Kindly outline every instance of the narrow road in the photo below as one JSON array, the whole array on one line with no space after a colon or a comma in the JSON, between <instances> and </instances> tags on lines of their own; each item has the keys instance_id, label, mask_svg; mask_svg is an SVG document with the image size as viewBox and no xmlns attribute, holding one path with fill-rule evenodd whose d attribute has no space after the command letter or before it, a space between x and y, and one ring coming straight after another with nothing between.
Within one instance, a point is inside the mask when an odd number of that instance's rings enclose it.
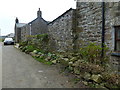
<instances>
[{"instance_id":1,"label":"narrow road","mask_svg":"<svg viewBox=\"0 0 120 90\"><path fill-rule=\"evenodd\" d=\"M5 45L7 46L2 45L2 88L70 88L72 87L71 83L68 82L68 77L61 74L59 72L55 66L51 66L45 65L35 60L29 55L22 52L15 48L11 45Z\"/></svg>"},{"instance_id":2,"label":"narrow road","mask_svg":"<svg viewBox=\"0 0 120 90\"><path fill-rule=\"evenodd\" d=\"M2 89L2 50L1 41L0 44L0 89Z\"/></svg>"}]
</instances>

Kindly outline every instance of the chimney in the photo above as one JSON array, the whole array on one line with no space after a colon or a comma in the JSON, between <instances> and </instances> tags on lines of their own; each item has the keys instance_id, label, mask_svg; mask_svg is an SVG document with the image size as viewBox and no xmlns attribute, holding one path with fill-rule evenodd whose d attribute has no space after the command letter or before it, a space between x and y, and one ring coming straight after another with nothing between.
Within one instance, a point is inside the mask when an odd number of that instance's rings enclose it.
<instances>
[{"instance_id":1,"label":"chimney","mask_svg":"<svg viewBox=\"0 0 120 90\"><path fill-rule=\"evenodd\" d=\"M42 12L40 11L40 7L39 10L37 12L37 16L38 18L42 16Z\"/></svg>"},{"instance_id":2,"label":"chimney","mask_svg":"<svg viewBox=\"0 0 120 90\"><path fill-rule=\"evenodd\" d=\"M16 18L15 23L19 23L19 21L17 17Z\"/></svg>"}]
</instances>

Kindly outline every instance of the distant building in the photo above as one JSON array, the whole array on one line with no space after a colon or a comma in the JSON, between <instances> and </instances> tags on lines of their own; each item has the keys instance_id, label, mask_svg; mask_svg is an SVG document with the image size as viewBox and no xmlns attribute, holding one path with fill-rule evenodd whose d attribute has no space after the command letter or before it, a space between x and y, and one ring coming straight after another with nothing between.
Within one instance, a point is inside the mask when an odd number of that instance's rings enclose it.
<instances>
[{"instance_id":1,"label":"distant building","mask_svg":"<svg viewBox=\"0 0 120 90\"><path fill-rule=\"evenodd\" d=\"M25 25L27 24L23 23L19 23L18 17L17 19L16 17L15 24L15 42L17 42L17 43L21 41L21 28Z\"/></svg>"},{"instance_id":2,"label":"distant building","mask_svg":"<svg viewBox=\"0 0 120 90\"><path fill-rule=\"evenodd\" d=\"M30 25L27 24L25 25L21 28L21 41L26 41L28 36L30 35Z\"/></svg>"},{"instance_id":3,"label":"distant building","mask_svg":"<svg viewBox=\"0 0 120 90\"><path fill-rule=\"evenodd\" d=\"M8 37L14 38L14 33L9 33L11 34L5 35Z\"/></svg>"},{"instance_id":4,"label":"distant building","mask_svg":"<svg viewBox=\"0 0 120 90\"><path fill-rule=\"evenodd\" d=\"M7 37L5 36L0 36L0 39L5 39Z\"/></svg>"},{"instance_id":5,"label":"distant building","mask_svg":"<svg viewBox=\"0 0 120 90\"><path fill-rule=\"evenodd\" d=\"M43 19L42 16L42 12L40 11L40 7L39 10L37 12L37 18L27 24L30 25L30 35L34 35L43 34L48 32L47 25L48 22Z\"/></svg>"},{"instance_id":6,"label":"distant building","mask_svg":"<svg viewBox=\"0 0 120 90\"><path fill-rule=\"evenodd\" d=\"M42 12L40 11L40 7L39 10L37 12L37 18L30 22L26 24L24 23L19 23L18 17L17 19L16 17L15 24L15 42L20 42L22 39L22 41L26 41L27 40L27 36L31 35L35 35L47 33L48 31L47 24L49 23L43 19L42 16Z\"/></svg>"}]
</instances>

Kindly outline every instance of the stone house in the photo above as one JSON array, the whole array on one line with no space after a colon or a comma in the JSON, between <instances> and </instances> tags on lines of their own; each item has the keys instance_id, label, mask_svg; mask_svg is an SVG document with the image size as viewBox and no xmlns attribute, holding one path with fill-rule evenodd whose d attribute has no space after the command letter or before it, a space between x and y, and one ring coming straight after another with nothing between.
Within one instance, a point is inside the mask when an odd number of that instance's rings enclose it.
<instances>
[{"instance_id":1,"label":"stone house","mask_svg":"<svg viewBox=\"0 0 120 90\"><path fill-rule=\"evenodd\" d=\"M48 32L47 24L48 22L42 18L42 12L40 11L40 7L39 10L37 12L37 18L27 24L30 26L30 35L34 35L43 34Z\"/></svg>"},{"instance_id":2,"label":"stone house","mask_svg":"<svg viewBox=\"0 0 120 90\"><path fill-rule=\"evenodd\" d=\"M42 12L40 11L40 7L39 10L37 12L37 18L30 22L26 24L24 23L19 23L19 21L20 20L16 19L15 28L15 40L16 42L20 42L22 39L22 41L26 41L27 40L27 36L31 35L35 35L47 33L48 31L47 24L48 22L43 19L42 16Z\"/></svg>"},{"instance_id":3,"label":"stone house","mask_svg":"<svg viewBox=\"0 0 120 90\"><path fill-rule=\"evenodd\" d=\"M110 59L111 64L116 67L117 65L117 69L120 65L120 2L104 2L106 3L100 2L77 2L76 15L76 35L78 38L76 40L76 48L83 47L81 46L87 45L88 42L95 42L99 44L100 44L103 48L104 44L108 46L106 47L109 47L109 51L108 51L107 55L109 55L111 59Z\"/></svg>"},{"instance_id":4,"label":"stone house","mask_svg":"<svg viewBox=\"0 0 120 90\"><path fill-rule=\"evenodd\" d=\"M57 18L48 24L48 33L50 37L51 45L50 45L55 51L62 52L70 51L75 50L79 50L80 47L88 46L86 45L90 42L94 42L98 44L103 48L101 54L103 57L104 53L104 45L106 45L109 49L107 53L107 54L110 58L110 62L114 68L118 69L118 68L120 65L120 2L104 2L106 3L100 2L77 2L76 9L71 9L67 11Z\"/></svg>"},{"instance_id":5,"label":"stone house","mask_svg":"<svg viewBox=\"0 0 120 90\"><path fill-rule=\"evenodd\" d=\"M21 41L21 31L22 27L26 24L24 23L19 23L18 17L17 19L16 17L15 24L15 28L14 26L15 34L15 42L18 43Z\"/></svg>"},{"instance_id":6,"label":"stone house","mask_svg":"<svg viewBox=\"0 0 120 90\"><path fill-rule=\"evenodd\" d=\"M21 29L21 41L27 41L27 38L30 34L30 26L27 24L25 24Z\"/></svg>"}]
</instances>

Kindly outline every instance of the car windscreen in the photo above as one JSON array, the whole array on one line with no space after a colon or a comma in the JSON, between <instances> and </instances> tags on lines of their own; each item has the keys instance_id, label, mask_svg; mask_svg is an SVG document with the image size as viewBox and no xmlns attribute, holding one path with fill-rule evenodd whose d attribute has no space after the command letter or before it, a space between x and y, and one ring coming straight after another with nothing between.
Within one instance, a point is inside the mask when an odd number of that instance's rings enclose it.
<instances>
[{"instance_id":1,"label":"car windscreen","mask_svg":"<svg viewBox=\"0 0 120 90\"><path fill-rule=\"evenodd\" d=\"M13 39L11 38L5 38L4 42L5 41L13 41Z\"/></svg>"}]
</instances>

